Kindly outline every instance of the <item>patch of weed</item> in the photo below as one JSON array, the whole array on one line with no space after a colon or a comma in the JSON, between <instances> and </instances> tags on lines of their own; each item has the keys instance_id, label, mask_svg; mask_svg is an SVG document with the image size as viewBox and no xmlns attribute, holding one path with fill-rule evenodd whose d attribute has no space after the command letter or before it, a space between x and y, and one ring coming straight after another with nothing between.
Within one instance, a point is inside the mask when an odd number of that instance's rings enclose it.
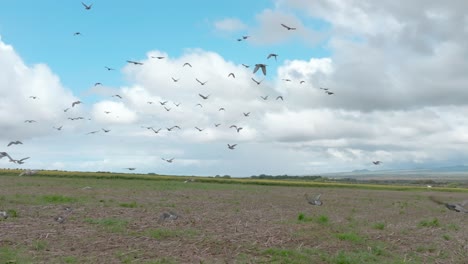
<instances>
[{"instance_id":1,"label":"patch of weed","mask_svg":"<svg viewBox=\"0 0 468 264\"><path fill-rule=\"evenodd\" d=\"M436 218L435 218L431 220L423 220L418 223L418 226L421 227L439 227L440 225L439 220Z\"/></svg>"}]
</instances>

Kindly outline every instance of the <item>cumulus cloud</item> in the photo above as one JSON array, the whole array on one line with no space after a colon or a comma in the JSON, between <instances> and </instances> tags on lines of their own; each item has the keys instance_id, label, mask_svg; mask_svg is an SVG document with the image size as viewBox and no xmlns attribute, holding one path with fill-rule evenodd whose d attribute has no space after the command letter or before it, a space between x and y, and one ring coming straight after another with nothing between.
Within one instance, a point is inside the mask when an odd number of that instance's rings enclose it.
<instances>
[{"instance_id":1,"label":"cumulus cloud","mask_svg":"<svg viewBox=\"0 0 468 264\"><path fill-rule=\"evenodd\" d=\"M231 32L235 32L246 29L247 25L243 23L240 19L234 18L225 18L221 20L219 20L214 22L214 26L217 31L230 33Z\"/></svg>"}]
</instances>

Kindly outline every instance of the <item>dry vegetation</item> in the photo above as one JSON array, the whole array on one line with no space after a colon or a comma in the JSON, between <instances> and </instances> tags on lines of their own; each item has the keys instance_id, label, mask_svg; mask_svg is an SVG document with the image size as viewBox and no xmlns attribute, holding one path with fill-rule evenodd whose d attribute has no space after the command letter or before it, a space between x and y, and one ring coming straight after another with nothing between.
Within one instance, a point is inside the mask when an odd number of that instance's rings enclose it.
<instances>
[{"instance_id":1,"label":"dry vegetation","mask_svg":"<svg viewBox=\"0 0 468 264\"><path fill-rule=\"evenodd\" d=\"M156 181L119 179L24 177L0 175L0 210L9 210L10 218L0 221L0 263L463 263L468 257L468 215L454 212L431 202L427 196L432 195L448 201L468 200L468 192L404 191L309 187L273 186L195 182L185 183L181 180L162 180ZM323 206L310 206L304 198L303 193L322 193ZM174 220L160 218L164 212L173 212L180 217ZM62 224L53 219L58 216L67 216ZM73 209L70 214L66 207Z\"/></svg>"}]
</instances>

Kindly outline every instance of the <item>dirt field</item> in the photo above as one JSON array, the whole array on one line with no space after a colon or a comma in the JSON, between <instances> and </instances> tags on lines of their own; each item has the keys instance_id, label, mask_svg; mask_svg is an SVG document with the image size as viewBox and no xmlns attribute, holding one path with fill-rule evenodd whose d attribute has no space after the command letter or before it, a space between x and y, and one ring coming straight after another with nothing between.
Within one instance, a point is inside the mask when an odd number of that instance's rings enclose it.
<instances>
[{"instance_id":1,"label":"dirt field","mask_svg":"<svg viewBox=\"0 0 468 264\"><path fill-rule=\"evenodd\" d=\"M432 202L427 198L431 195L446 201L460 201L468 198L468 193L383 191L348 189L290 187L201 183L197 182L167 181L120 180L0 176L0 211L8 211L11 217L0 221L0 263L288 263L468 263L468 214L456 213ZM322 194L323 206L313 206L308 204L304 197L305 193ZM177 219L161 219L164 212L178 215ZM59 215L65 220L61 223L56 219Z\"/></svg>"}]
</instances>

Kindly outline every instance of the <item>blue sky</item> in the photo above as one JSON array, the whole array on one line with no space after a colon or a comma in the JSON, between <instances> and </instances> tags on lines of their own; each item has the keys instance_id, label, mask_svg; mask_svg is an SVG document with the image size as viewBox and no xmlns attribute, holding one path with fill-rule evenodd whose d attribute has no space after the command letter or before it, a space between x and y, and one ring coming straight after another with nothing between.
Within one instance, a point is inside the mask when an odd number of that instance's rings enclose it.
<instances>
[{"instance_id":1,"label":"blue sky","mask_svg":"<svg viewBox=\"0 0 468 264\"><path fill-rule=\"evenodd\" d=\"M4 1L0 10L0 106L0 146L14 140L22 140L25 144L6 148L13 157L32 157L23 165L0 160L0 166L12 168L125 171L124 167L138 167L137 172L154 172L171 174L248 176L254 174L309 174L366 169L373 170L460 165L468 158L467 142L468 120L467 60L468 18L461 7L468 4L417 0L409 4L396 5L390 0L363 2L339 0L201 1L111 1L85 1L93 7L86 11L80 1L18 1ZM243 67L242 62L252 66L257 63L268 63L266 76ZM164 60L151 59L149 54L168 53ZM125 60L143 61L145 66L128 65ZM183 128L169 133L165 128L177 124ZM80 100L84 103L64 112L75 100ZM157 134L141 126L152 126L163 130ZM278 61L265 58L271 53L278 53ZM289 31L282 27L281 22L298 29ZM38 119L36 124L24 124L25 119ZM84 121L71 121L67 118L84 116ZM202 86L196 82L197 77L209 82ZM244 128L238 132L229 127L233 124ZM184 62L193 63L193 68L181 67ZM238 144L235 150L228 149L226 144ZM161 159L175 157L171 165ZM243 35L251 36L245 41L236 41ZM372 165L376 159L382 161L381 166ZM259 86L250 79L264 80ZM204 101L198 94L211 95ZM171 77L182 78L178 83L173 82ZM236 73L236 79L227 76L230 72ZM104 66L112 67L117 71L107 71ZM63 124L63 131L52 129ZM111 129L110 133L102 133L102 128ZM168 101L165 109L159 102ZM99 81L103 86L92 87ZM194 126L204 128L201 133ZM275 99L283 95L284 101ZM322 88L328 88L329 95Z\"/></svg>"}]
</instances>

